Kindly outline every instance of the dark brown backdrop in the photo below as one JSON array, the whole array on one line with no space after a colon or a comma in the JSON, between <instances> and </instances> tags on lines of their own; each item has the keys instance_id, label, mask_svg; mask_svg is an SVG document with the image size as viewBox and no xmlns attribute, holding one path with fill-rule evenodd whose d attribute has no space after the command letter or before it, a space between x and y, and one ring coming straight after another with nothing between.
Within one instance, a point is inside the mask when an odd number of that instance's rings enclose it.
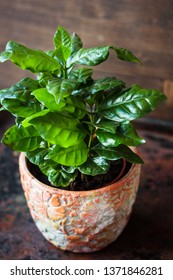
<instances>
[{"instance_id":1,"label":"dark brown backdrop","mask_svg":"<svg viewBox=\"0 0 173 280\"><path fill-rule=\"evenodd\" d=\"M127 84L138 83L145 87L151 87L164 91L169 98L165 104L156 112L151 116L172 120L173 118L173 110L169 107L173 106L173 0L106 0L83 1L81 0L51 0L47 1L41 0L0 0L0 51L3 51L7 42L12 39L24 44L32 48L36 48L49 49L53 47L52 40L54 32L58 25L62 25L68 29L71 33L75 31L81 36L86 47L108 44L112 44L128 48L136 54L143 61L143 67L138 66L115 60L112 53L108 62L102 66L97 67L96 76L109 75L115 75L126 80ZM17 81L22 77L28 73L23 73L10 63L0 65L0 88L6 87Z\"/></svg>"}]
</instances>

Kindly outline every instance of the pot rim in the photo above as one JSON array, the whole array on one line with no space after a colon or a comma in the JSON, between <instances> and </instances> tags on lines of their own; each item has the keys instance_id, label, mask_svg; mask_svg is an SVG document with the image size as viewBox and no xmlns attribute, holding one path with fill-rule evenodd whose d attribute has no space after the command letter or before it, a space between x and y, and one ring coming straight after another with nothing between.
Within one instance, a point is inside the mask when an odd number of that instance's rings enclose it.
<instances>
[{"instance_id":1,"label":"pot rim","mask_svg":"<svg viewBox=\"0 0 173 280\"><path fill-rule=\"evenodd\" d=\"M27 157L26 157L24 152L21 152L19 156L19 170L24 169L27 175L27 177L29 177L37 183L39 188L42 188L39 186L41 186L50 190L50 189L54 192L58 192L64 194L72 194L76 196L83 195L83 196L95 193L96 192L101 192L103 193L108 191L108 189L114 189L120 187L132 177L130 176L133 176L134 169L136 169L140 168L141 165L139 164L132 164L128 172L121 178L118 181L110 183L102 187L95 189L91 190L77 191L62 189L57 188L59 187L50 186L40 181L29 171L26 160L27 160Z\"/></svg>"}]
</instances>

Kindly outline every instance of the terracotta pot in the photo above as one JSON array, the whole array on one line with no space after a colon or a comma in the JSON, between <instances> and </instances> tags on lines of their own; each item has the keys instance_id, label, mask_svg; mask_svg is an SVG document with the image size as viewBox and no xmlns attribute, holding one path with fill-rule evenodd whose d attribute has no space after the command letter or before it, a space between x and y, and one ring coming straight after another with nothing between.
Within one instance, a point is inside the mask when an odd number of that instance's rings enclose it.
<instances>
[{"instance_id":1,"label":"terracotta pot","mask_svg":"<svg viewBox=\"0 0 173 280\"><path fill-rule=\"evenodd\" d=\"M140 174L140 165L132 165L132 166L127 175L118 181L105 187L89 191L70 191L51 187L40 182L29 172L24 154L22 152L19 159L19 165L22 185L31 215L36 225L46 239L62 250L67 250L75 252L92 252L100 250L115 240L120 234L126 225L130 216L135 199L138 187Z\"/></svg>"}]
</instances>

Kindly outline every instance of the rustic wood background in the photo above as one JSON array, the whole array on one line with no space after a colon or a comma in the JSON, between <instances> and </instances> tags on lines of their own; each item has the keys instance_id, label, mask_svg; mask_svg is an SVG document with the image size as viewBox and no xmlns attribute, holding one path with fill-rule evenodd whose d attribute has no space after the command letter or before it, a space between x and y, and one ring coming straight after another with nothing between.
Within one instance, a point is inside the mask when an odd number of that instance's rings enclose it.
<instances>
[{"instance_id":1,"label":"rustic wood background","mask_svg":"<svg viewBox=\"0 0 173 280\"><path fill-rule=\"evenodd\" d=\"M101 77L107 75L114 75L126 81L128 86L133 83L138 83L142 86L148 88L155 88L161 90L168 96L168 100L153 114L153 112L150 117L173 121L173 0L167 0L97 0L93 1L89 0L85 1L79 0L51 0L47 1L41 0L0 0L0 52L4 50L6 43L10 40L15 40L32 48L51 49L53 45L52 41L53 35L58 25L62 25L68 29L71 33L75 31L83 39L85 47L91 47L99 45L116 45L122 47L128 48L142 60L143 66L128 63L116 60L111 53L108 63L107 62L101 66L96 67L96 77ZM16 82L20 79L28 75L27 71L23 72L8 61L0 65L0 88L8 87Z\"/></svg>"}]
</instances>

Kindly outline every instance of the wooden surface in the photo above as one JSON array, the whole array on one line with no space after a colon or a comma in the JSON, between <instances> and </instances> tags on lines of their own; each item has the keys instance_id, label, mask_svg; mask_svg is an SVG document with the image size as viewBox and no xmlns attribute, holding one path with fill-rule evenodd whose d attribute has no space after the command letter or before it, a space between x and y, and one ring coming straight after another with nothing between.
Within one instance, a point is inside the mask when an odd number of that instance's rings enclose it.
<instances>
[{"instance_id":1,"label":"wooden surface","mask_svg":"<svg viewBox=\"0 0 173 280\"><path fill-rule=\"evenodd\" d=\"M17 41L32 48L40 48L44 50L51 49L53 45L52 41L53 35L58 25L62 25L68 29L70 33L75 31L83 39L85 47L91 47L101 45L115 45L129 49L137 55L143 62L143 66L128 63L116 60L112 52L109 61L102 65L95 68L96 72L95 77L101 77L107 75L114 75L126 81L128 86L134 83L138 83L144 87L149 88L155 88L165 92L168 97L167 102L163 105L151 116L172 120L173 118L173 47L173 0L106 0L85 1L77 0L51 0L47 1L41 0L0 0L0 51L3 51L7 42L12 39ZM6 63L0 65L0 88L8 87L24 76L28 76L28 72L23 72L7 61Z\"/></svg>"},{"instance_id":2,"label":"wooden surface","mask_svg":"<svg viewBox=\"0 0 173 280\"><path fill-rule=\"evenodd\" d=\"M146 144L141 146L141 155L146 163L142 168L142 172L139 189L131 217L125 229L118 239L103 250L93 253L74 253L66 251L61 251L46 241L36 227L32 219L27 206L21 186L18 168L18 153L12 153L12 151L0 144L0 241L0 259L7 260L13 259L16 260L95 260L134 260L138 259L157 260L173 260L173 205L172 201L173 193L173 189L172 185L173 179L173 174L172 170L173 162L173 126L169 128L164 125L163 130L159 125L154 127L150 124L139 124L139 133L147 140Z\"/></svg>"}]
</instances>

